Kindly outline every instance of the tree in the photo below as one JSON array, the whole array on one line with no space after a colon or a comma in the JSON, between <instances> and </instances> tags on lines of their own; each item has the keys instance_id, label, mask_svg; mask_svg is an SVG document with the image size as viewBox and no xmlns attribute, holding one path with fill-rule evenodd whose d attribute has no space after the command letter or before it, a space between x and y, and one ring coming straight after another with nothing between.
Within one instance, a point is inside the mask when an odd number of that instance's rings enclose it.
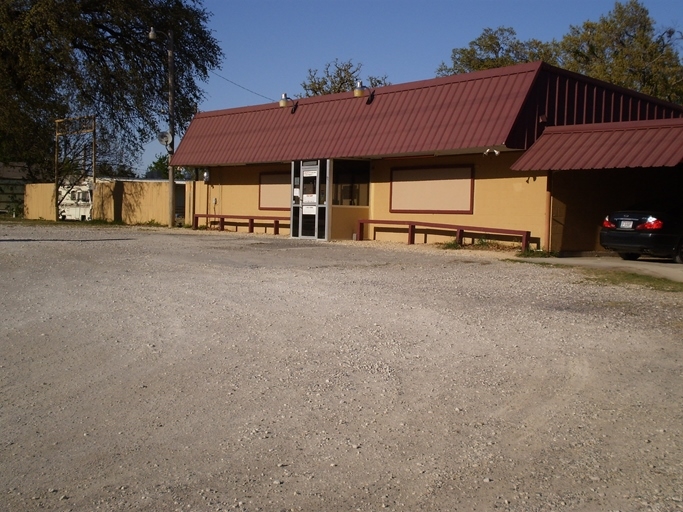
<instances>
[{"instance_id":1,"label":"tree","mask_svg":"<svg viewBox=\"0 0 683 512\"><path fill-rule=\"evenodd\" d=\"M166 153L162 154L157 154L155 159L148 167L143 178L148 179L168 179L168 169L169 155Z\"/></svg>"},{"instance_id":2,"label":"tree","mask_svg":"<svg viewBox=\"0 0 683 512\"><path fill-rule=\"evenodd\" d=\"M507 27L500 27L496 29L486 28L478 38L470 42L467 48L453 48L451 57L452 65L448 66L443 61L436 71L437 76L444 76L486 69L491 69L526 62L541 60L551 63L557 63L558 57L558 43L554 40L547 44L535 39L524 41L517 39L515 29Z\"/></svg>"},{"instance_id":3,"label":"tree","mask_svg":"<svg viewBox=\"0 0 683 512\"><path fill-rule=\"evenodd\" d=\"M54 148L55 119L96 115L98 124L98 139L123 149L131 155L138 154L143 146L167 121L164 114L168 103L167 70L167 49L162 35L156 42L147 39L151 26L167 35L173 30L176 80L175 123L180 132L185 128L203 95L198 83L207 80L209 71L218 67L222 55L217 42L207 27L210 14L203 8L201 0L6 0L0 4L0 98L0 161L23 161L31 167L44 168L49 176Z\"/></svg>"},{"instance_id":4,"label":"tree","mask_svg":"<svg viewBox=\"0 0 683 512\"><path fill-rule=\"evenodd\" d=\"M437 76L441 76L539 60L673 102L683 103L683 64L677 50L682 34L671 28L666 28L656 31L648 10L637 0L629 0L623 3L615 2L615 8L596 22L586 21L580 26L570 26L569 32L559 41L544 43L537 40L519 41L513 28L501 27L495 30L488 28L465 48L455 48L451 54L452 65L441 64L437 70Z\"/></svg>"},{"instance_id":5,"label":"tree","mask_svg":"<svg viewBox=\"0 0 683 512\"><path fill-rule=\"evenodd\" d=\"M342 62L335 58L335 62L326 63L323 73L320 77L317 69L308 69L308 80L301 84L304 91L304 97L309 97L344 92L352 91L359 80L361 80L360 75L362 68L362 63L355 64L350 60ZM387 75L381 77L369 76L367 79L370 87L378 87L391 84L387 81Z\"/></svg>"},{"instance_id":6,"label":"tree","mask_svg":"<svg viewBox=\"0 0 683 512\"><path fill-rule=\"evenodd\" d=\"M144 176L145 179L168 179L168 171L169 155L165 153L163 154L157 154L155 159L148 167ZM192 179L191 172L189 175L181 168L176 167L174 173L174 178L177 180Z\"/></svg>"},{"instance_id":7,"label":"tree","mask_svg":"<svg viewBox=\"0 0 683 512\"><path fill-rule=\"evenodd\" d=\"M602 17L597 22L587 21L580 26L571 26L569 33L561 40L562 67L574 71L677 103L683 103L683 66L676 47L681 35L671 28L667 28L657 31L647 9L636 0L630 0L625 3L616 3L613 11Z\"/></svg>"}]
</instances>

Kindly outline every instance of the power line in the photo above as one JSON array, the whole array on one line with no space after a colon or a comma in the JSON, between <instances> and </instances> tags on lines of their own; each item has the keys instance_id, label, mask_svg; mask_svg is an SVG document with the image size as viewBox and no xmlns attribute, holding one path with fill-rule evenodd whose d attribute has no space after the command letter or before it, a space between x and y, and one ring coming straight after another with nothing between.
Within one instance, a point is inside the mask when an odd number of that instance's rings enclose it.
<instances>
[{"instance_id":1,"label":"power line","mask_svg":"<svg viewBox=\"0 0 683 512\"><path fill-rule=\"evenodd\" d=\"M213 71L210 71L211 73L220 78L246 91L260 97L270 101L273 102L278 101L261 94L251 90L229 79L218 74Z\"/></svg>"}]
</instances>

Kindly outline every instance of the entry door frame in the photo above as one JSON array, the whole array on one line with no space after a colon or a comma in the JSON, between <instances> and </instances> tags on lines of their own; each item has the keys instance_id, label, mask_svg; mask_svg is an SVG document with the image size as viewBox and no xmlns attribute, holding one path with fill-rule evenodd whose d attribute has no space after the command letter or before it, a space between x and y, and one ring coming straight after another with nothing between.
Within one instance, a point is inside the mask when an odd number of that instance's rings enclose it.
<instances>
[{"instance_id":1,"label":"entry door frame","mask_svg":"<svg viewBox=\"0 0 683 512\"><path fill-rule=\"evenodd\" d=\"M290 238L330 241L331 208L329 206L328 200L332 175L332 159L316 160L293 161L291 165L291 194L292 200L290 212Z\"/></svg>"}]
</instances>

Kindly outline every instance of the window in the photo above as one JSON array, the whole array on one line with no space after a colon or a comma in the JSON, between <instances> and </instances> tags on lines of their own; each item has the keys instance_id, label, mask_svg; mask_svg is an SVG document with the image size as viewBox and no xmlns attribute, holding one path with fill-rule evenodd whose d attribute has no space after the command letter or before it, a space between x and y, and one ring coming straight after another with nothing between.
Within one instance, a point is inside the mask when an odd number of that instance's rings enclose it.
<instances>
[{"instance_id":1,"label":"window","mask_svg":"<svg viewBox=\"0 0 683 512\"><path fill-rule=\"evenodd\" d=\"M433 168L400 168L392 169L391 178L391 212L420 213L473 213L473 172L471 167L435 167Z\"/></svg>"},{"instance_id":2,"label":"window","mask_svg":"<svg viewBox=\"0 0 683 512\"><path fill-rule=\"evenodd\" d=\"M290 192L291 194L290 173L261 173L260 178L259 209L264 210L289 210L291 202Z\"/></svg>"},{"instance_id":3,"label":"window","mask_svg":"<svg viewBox=\"0 0 683 512\"><path fill-rule=\"evenodd\" d=\"M369 198L370 163L363 161L347 161L339 160L334 162L333 181L333 205L360 206L369 206Z\"/></svg>"}]
</instances>

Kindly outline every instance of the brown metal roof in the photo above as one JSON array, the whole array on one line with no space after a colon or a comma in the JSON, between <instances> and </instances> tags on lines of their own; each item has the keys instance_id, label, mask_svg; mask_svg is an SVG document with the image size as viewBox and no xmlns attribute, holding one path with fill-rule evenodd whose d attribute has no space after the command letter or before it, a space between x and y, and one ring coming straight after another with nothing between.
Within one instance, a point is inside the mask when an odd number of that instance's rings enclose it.
<instances>
[{"instance_id":1,"label":"brown metal roof","mask_svg":"<svg viewBox=\"0 0 683 512\"><path fill-rule=\"evenodd\" d=\"M387 157L391 156L472 153L488 148L529 149L543 132L546 123L553 126L674 118L683 116L683 107L672 104L539 62L377 88L372 102L354 97L352 92L299 99L295 113L274 103L257 106L200 113L193 119L172 160L172 165L194 167L294 161L307 159Z\"/></svg>"},{"instance_id":2,"label":"brown metal roof","mask_svg":"<svg viewBox=\"0 0 683 512\"><path fill-rule=\"evenodd\" d=\"M565 170L631 168L675 167L683 162L683 118L657 120L556 127L548 127L531 148L513 164L512 169L520 171L537 170Z\"/></svg>"},{"instance_id":3,"label":"brown metal roof","mask_svg":"<svg viewBox=\"0 0 683 512\"><path fill-rule=\"evenodd\" d=\"M323 158L366 157L431 154L474 148L500 147L505 144L542 63L531 63L505 68L377 88L372 103L366 104L366 98L355 98L352 92L301 99L294 114L289 109L273 104L200 113L193 120L181 141L171 163L176 166L207 166L273 162Z\"/></svg>"}]
</instances>

